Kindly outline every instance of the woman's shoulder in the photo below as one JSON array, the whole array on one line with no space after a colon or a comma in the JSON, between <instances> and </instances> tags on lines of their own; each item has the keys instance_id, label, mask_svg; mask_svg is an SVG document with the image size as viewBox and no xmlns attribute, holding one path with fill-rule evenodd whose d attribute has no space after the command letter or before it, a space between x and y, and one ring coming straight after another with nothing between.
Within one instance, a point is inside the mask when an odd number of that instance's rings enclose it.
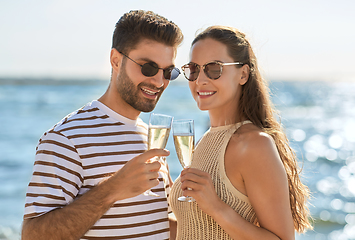
<instances>
[{"instance_id":1,"label":"woman's shoulder","mask_svg":"<svg viewBox=\"0 0 355 240\"><path fill-rule=\"evenodd\" d=\"M238 151L243 150L242 152L245 153L249 152L251 149L254 153L256 149L272 147L275 145L272 137L261 129L252 124L246 124L239 128L232 136L229 144L232 148L233 149L238 148Z\"/></svg>"},{"instance_id":2,"label":"woman's shoulder","mask_svg":"<svg viewBox=\"0 0 355 240\"><path fill-rule=\"evenodd\" d=\"M278 152L274 141L272 137L261 129L252 124L244 125L233 134L228 145L226 153L228 153L227 157L232 157L231 161L237 161L241 163L247 161L248 165L253 164L259 164L259 161L265 161L265 159L272 161L274 159L278 160L279 158Z\"/></svg>"}]
</instances>

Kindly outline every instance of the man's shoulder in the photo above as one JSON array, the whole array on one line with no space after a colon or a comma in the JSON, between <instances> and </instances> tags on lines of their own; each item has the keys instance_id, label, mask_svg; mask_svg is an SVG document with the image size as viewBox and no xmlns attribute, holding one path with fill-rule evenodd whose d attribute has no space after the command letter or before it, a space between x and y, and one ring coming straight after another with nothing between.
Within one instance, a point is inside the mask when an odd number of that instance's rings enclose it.
<instances>
[{"instance_id":1,"label":"man's shoulder","mask_svg":"<svg viewBox=\"0 0 355 240\"><path fill-rule=\"evenodd\" d=\"M85 124L87 124L87 120L102 119L106 118L103 113L100 113L100 109L96 106L91 103L93 102L88 103L82 107L70 113L63 118L53 126L53 127L46 131L47 133L52 131L60 132L66 129L66 128L78 126Z\"/></svg>"}]
</instances>

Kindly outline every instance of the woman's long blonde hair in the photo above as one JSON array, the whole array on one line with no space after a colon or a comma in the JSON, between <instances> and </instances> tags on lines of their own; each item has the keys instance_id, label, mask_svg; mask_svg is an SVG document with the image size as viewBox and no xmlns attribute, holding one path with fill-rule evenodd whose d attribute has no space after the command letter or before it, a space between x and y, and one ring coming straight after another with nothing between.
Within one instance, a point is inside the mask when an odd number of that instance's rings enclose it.
<instances>
[{"instance_id":1,"label":"woman's long blonde hair","mask_svg":"<svg viewBox=\"0 0 355 240\"><path fill-rule=\"evenodd\" d=\"M280 123L276 120L275 115L276 112L270 99L268 87L261 75L258 68L256 57L249 43L244 34L232 27L218 26L211 26L196 36L192 44L193 45L200 40L210 38L220 42L226 45L228 49L228 54L233 58L235 62L241 62L250 66L249 80L242 86L242 92L239 101L239 107L238 112L239 116L244 116L254 124L273 137L283 164L287 174L289 189L289 195L295 230L300 233L304 232L308 229L312 229L309 210L306 204L310 194L308 187L303 184L299 177L300 170L298 166L297 159L295 153L289 145L289 142L284 132Z\"/></svg>"}]
</instances>

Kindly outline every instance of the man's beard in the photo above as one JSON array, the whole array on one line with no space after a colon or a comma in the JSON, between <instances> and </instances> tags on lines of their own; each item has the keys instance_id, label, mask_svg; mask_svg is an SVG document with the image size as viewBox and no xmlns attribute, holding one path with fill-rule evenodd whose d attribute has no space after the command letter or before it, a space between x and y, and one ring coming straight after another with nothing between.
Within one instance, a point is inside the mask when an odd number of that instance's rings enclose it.
<instances>
[{"instance_id":1,"label":"man's beard","mask_svg":"<svg viewBox=\"0 0 355 240\"><path fill-rule=\"evenodd\" d=\"M151 84L144 83L142 82L136 87L132 81L127 74L125 68L125 64L122 64L120 72L117 78L117 89L121 97L125 101L135 109L144 112L151 112L155 107L165 87L158 88ZM141 87L143 86L160 91L158 94L156 99L148 99L141 96Z\"/></svg>"}]
</instances>

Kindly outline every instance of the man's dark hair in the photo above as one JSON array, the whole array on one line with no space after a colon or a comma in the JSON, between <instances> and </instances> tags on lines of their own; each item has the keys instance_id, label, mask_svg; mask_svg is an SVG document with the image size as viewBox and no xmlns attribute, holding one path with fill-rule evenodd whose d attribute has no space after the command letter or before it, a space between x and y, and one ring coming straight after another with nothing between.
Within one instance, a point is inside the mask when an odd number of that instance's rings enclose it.
<instances>
[{"instance_id":1,"label":"man's dark hair","mask_svg":"<svg viewBox=\"0 0 355 240\"><path fill-rule=\"evenodd\" d=\"M142 39L154 40L161 43L165 44L169 46L176 47L181 44L183 39L183 35L180 28L176 24L161 16L151 11L136 10L132 10L122 16L116 24L115 30L113 35L112 48L114 48L121 52L128 54Z\"/></svg>"}]
</instances>

